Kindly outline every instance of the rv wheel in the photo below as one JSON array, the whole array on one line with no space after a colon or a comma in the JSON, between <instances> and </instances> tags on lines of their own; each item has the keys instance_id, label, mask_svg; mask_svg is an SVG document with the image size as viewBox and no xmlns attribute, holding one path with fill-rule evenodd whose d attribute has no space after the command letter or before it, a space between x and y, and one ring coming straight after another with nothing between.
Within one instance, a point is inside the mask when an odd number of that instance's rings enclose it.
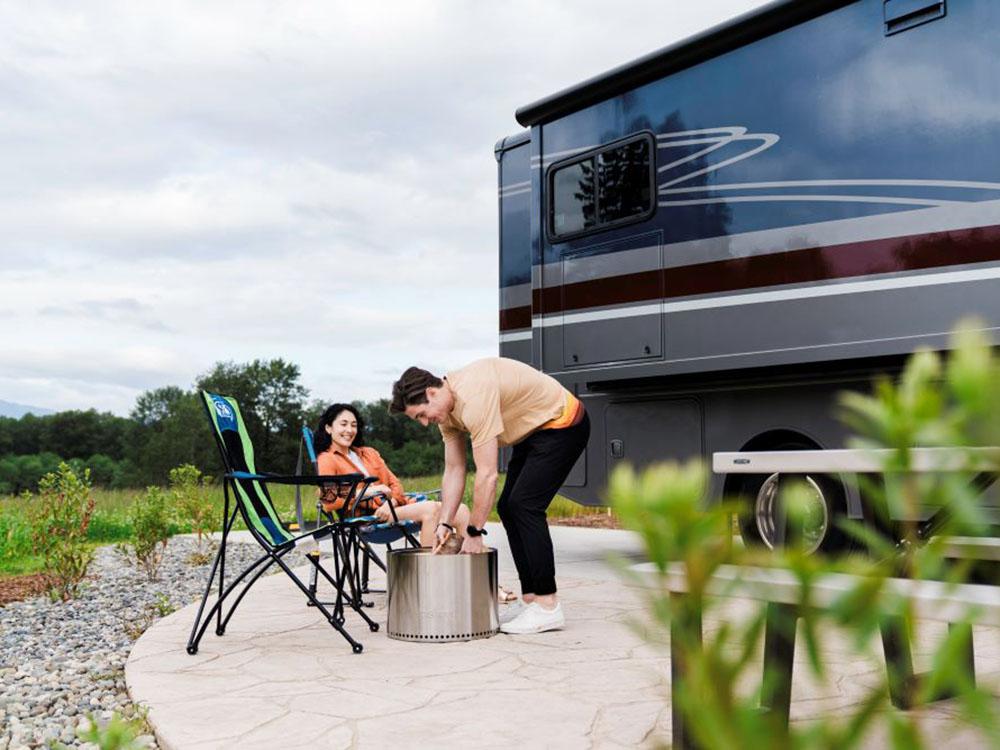
<instances>
[{"instance_id":1,"label":"rv wheel","mask_svg":"<svg viewBox=\"0 0 1000 750\"><path fill-rule=\"evenodd\" d=\"M836 524L846 515L846 496L841 482L834 477L827 475L775 474L748 477L742 487L743 507L739 516L741 534L746 544L766 547L770 549L791 544L801 545L807 553L844 551L850 548L850 540ZM802 487L803 508L797 518L786 521L781 491L794 483Z\"/></svg>"}]
</instances>

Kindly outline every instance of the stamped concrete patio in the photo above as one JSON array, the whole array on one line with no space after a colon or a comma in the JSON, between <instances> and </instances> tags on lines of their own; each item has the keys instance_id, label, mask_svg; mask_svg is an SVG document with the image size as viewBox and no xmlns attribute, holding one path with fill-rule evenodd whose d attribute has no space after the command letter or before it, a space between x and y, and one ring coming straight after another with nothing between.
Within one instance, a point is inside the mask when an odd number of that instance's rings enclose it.
<instances>
[{"instance_id":1,"label":"stamped concrete patio","mask_svg":"<svg viewBox=\"0 0 1000 750\"><path fill-rule=\"evenodd\" d=\"M641 590L624 584L605 560L610 552L634 561L640 559L638 539L624 531L553 527L561 593L567 616L566 630L531 636L501 636L464 643L410 643L385 637L385 596L375 595L374 616L384 629L371 634L356 615L348 613L347 629L366 646L363 655L353 655L345 641L312 609L285 575L263 578L247 597L222 639L208 631L195 657L184 650L194 613L193 604L158 622L137 641L125 670L132 699L149 707L148 718L164 748L372 748L395 747L462 748L630 748L669 740L669 659L665 644L648 643L633 624L644 621ZM828 642L835 673L821 684L797 668L791 709L793 722L833 714L859 702L879 678L880 661L855 657L846 643ZM985 739L958 723L955 705L946 701L924 711L923 725L939 747L986 748ZM976 629L978 678L1000 695L1000 629ZM500 549L500 582L513 589L517 581L501 529L491 524L489 540ZM705 627L746 614L751 604L736 603L714 612ZM871 736L869 747L885 747L887 737Z\"/></svg>"}]
</instances>

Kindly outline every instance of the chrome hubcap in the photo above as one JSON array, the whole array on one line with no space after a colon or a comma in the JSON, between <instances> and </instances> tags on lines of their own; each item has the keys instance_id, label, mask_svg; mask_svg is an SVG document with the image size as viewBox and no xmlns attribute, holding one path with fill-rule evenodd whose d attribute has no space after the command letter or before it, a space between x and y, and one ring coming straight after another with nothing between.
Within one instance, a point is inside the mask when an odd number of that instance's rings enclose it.
<instances>
[{"instance_id":1,"label":"chrome hubcap","mask_svg":"<svg viewBox=\"0 0 1000 750\"><path fill-rule=\"evenodd\" d=\"M806 476L803 483L807 490L804 496L805 500L800 519L796 519L793 529L793 537L797 538L806 552L811 553L818 549L829 529L829 516L824 496L818 484L811 477ZM765 480L758 493L755 504L755 516L758 533L764 544L771 549L775 548L784 534L779 532L785 516L780 500L780 473L774 473Z\"/></svg>"}]
</instances>

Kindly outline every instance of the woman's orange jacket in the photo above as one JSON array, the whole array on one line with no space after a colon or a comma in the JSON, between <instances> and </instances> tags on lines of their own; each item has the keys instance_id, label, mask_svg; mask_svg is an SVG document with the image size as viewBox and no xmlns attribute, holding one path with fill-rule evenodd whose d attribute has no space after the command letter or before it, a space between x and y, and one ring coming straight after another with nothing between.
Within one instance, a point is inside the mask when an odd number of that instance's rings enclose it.
<instances>
[{"instance_id":1,"label":"woman's orange jacket","mask_svg":"<svg viewBox=\"0 0 1000 750\"><path fill-rule=\"evenodd\" d=\"M395 505L406 505L412 500L405 496L401 483L389 468L376 449L369 447L355 447L354 450L367 470L368 475L377 477L379 483L389 487ZM332 446L317 456L318 474L323 475L338 475L358 473L358 469L355 465L341 449ZM327 502L327 498L324 494L324 511L339 510L344 506L345 498L336 498L331 502ZM381 500L375 499L375 503L365 503L366 512L381 504Z\"/></svg>"}]
</instances>

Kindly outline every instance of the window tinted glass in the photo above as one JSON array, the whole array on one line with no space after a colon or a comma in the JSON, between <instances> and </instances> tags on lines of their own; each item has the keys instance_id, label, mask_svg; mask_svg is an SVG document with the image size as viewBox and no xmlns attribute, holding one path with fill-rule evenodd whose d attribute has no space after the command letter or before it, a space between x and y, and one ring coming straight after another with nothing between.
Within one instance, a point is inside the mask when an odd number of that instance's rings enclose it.
<instances>
[{"instance_id":1,"label":"window tinted glass","mask_svg":"<svg viewBox=\"0 0 1000 750\"><path fill-rule=\"evenodd\" d=\"M644 213L651 209L650 170L650 148L648 139L641 139L603 152L598 155L598 183L600 192L598 202L600 209L599 224L611 223Z\"/></svg>"},{"instance_id":2,"label":"window tinted glass","mask_svg":"<svg viewBox=\"0 0 1000 750\"><path fill-rule=\"evenodd\" d=\"M552 229L556 234L561 235L579 232L594 226L596 218L593 159L569 165L554 172L552 183Z\"/></svg>"},{"instance_id":3,"label":"window tinted glass","mask_svg":"<svg viewBox=\"0 0 1000 750\"><path fill-rule=\"evenodd\" d=\"M655 210L655 191L652 186L655 163L653 140L650 134L641 134L628 140L582 155L573 161L552 167L548 177L549 199L549 215L548 230L554 242L624 223L643 220Z\"/></svg>"}]
</instances>

